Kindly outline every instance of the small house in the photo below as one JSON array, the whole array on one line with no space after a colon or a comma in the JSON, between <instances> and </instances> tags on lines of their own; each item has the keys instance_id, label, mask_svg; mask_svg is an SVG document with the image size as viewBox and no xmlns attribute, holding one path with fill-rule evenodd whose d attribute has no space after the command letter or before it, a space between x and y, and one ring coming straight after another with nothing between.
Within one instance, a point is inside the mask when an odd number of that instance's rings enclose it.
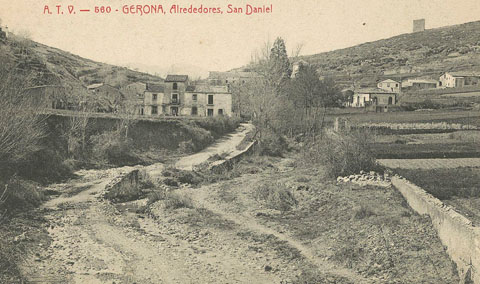
<instances>
[{"instance_id":1,"label":"small house","mask_svg":"<svg viewBox=\"0 0 480 284\"><path fill-rule=\"evenodd\" d=\"M390 79L388 79L378 83L377 86L378 88L383 90L395 93L400 93L401 87L401 83Z\"/></svg>"},{"instance_id":2,"label":"small house","mask_svg":"<svg viewBox=\"0 0 480 284\"><path fill-rule=\"evenodd\" d=\"M402 88L407 89L415 90L426 89L431 89L436 88L439 82L438 80L430 79L423 79L417 78L419 79L409 79L405 81L402 82Z\"/></svg>"},{"instance_id":3,"label":"small house","mask_svg":"<svg viewBox=\"0 0 480 284\"><path fill-rule=\"evenodd\" d=\"M445 88L461 88L467 86L472 86L480 84L480 73L464 71L460 72L447 72L440 77L438 87Z\"/></svg>"},{"instance_id":4,"label":"small house","mask_svg":"<svg viewBox=\"0 0 480 284\"><path fill-rule=\"evenodd\" d=\"M363 89L359 89L354 91L353 98L351 105L353 107L363 107L370 111L381 112L387 112L389 107L395 105L397 102L397 94L393 92L377 88L365 88Z\"/></svg>"}]
</instances>

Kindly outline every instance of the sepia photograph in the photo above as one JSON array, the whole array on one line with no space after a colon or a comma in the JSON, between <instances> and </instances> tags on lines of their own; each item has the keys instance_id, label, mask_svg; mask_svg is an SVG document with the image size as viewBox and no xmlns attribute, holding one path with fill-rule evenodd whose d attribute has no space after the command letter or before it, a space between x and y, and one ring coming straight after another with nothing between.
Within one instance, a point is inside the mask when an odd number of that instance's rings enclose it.
<instances>
[{"instance_id":1,"label":"sepia photograph","mask_svg":"<svg viewBox=\"0 0 480 284\"><path fill-rule=\"evenodd\" d=\"M244 284L480 284L480 2L476 0L147 0L0 0L0 284Z\"/></svg>"}]
</instances>

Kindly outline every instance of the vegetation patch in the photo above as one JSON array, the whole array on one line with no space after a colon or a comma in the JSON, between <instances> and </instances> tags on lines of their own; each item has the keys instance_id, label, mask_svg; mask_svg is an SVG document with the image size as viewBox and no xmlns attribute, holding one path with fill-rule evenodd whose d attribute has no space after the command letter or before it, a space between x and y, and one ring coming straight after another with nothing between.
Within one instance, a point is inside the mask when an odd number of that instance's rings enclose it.
<instances>
[{"instance_id":1,"label":"vegetation patch","mask_svg":"<svg viewBox=\"0 0 480 284\"><path fill-rule=\"evenodd\" d=\"M287 188L284 184L276 183L269 183L258 187L254 190L253 194L256 200L262 202L266 206L270 208L282 211L287 211L298 204L298 202L295 198L291 189Z\"/></svg>"},{"instance_id":2,"label":"vegetation patch","mask_svg":"<svg viewBox=\"0 0 480 284\"><path fill-rule=\"evenodd\" d=\"M442 200L448 200L455 197L464 198L471 198L480 197L480 169L474 168L457 168L455 169L395 169L395 172L422 188L434 196Z\"/></svg>"}]
</instances>

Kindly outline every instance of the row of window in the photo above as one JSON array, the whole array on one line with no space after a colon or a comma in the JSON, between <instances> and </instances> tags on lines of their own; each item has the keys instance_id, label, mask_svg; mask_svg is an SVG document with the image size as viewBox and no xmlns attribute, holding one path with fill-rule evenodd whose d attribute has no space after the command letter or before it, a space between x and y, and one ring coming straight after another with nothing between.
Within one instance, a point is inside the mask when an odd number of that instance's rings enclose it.
<instances>
[{"instance_id":1,"label":"row of window","mask_svg":"<svg viewBox=\"0 0 480 284\"><path fill-rule=\"evenodd\" d=\"M178 94L172 94L172 103L179 103ZM208 104L212 105L213 103L214 105L213 95L208 95ZM152 94L152 101L156 101L158 99L158 95L156 94ZM192 94L192 101L195 101L196 103L198 96L197 98L197 94Z\"/></svg>"},{"instance_id":2,"label":"row of window","mask_svg":"<svg viewBox=\"0 0 480 284\"><path fill-rule=\"evenodd\" d=\"M178 116L179 114L179 108L177 107L171 107L170 110L171 115ZM191 115L196 116L194 115L198 115L198 108L196 107L192 107L191 111ZM156 106L152 106L152 109L151 114L154 115L158 114L158 107ZM207 116L213 116L214 114L214 109L207 109ZM218 115L223 115L224 113L223 109L218 109ZM165 107L163 110L164 110L165 113ZM142 111L143 113L143 108Z\"/></svg>"}]
</instances>

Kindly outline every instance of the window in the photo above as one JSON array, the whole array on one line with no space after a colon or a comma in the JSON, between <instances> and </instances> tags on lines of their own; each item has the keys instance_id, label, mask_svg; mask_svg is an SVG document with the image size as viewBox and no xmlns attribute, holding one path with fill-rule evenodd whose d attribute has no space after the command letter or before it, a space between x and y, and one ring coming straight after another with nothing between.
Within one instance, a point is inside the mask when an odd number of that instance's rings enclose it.
<instances>
[{"instance_id":1,"label":"window","mask_svg":"<svg viewBox=\"0 0 480 284\"><path fill-rule=\"evenodd\" d=\"M151 114L154 115L154 114L158 114L158 107L156 106L152 106Z\"/></svg>"},{"instance_id":2,"label":"window","mask_svg":"<svg viewBox=\"0 0 480 284\"><path fill-rule=\"evenodd\" d=\"M218 115L223 115L223 109L218 109Z\"/></svg>"},{"instance_id":3,"label":"window","mask_svg":"<svg viewBox=\"0 0 480 284\"><path fill-rule=\"evenodd\" d=\"M390 87L390 83L387 83L387 87Z\"/></svg>"},{"instance_id":4,"label":"window","mask_svg":"<svg viewBox=\"0 0 480 284\"><path fill-rule=\"evenodd\" d=\"M398 84L395 84L396 87L398 87Z\"/></svg>"},{"instance_id":5,"label":"window","mask_svg":"<svg viewBox=\"0 0 480 284\"><path fill-rule=\"evenodd\" d=\"M193 94L192 97L192 101L197 101L197 94Z\"/></svg>"},{"instance_id":6,"label":"window","mask_svg":"<svg viewBox=\"0 0 480 284\"><path fill-rule=\"evenodd\" d=\"M178 87L177 83L173 83L173 89L176 90L178 89Z\"/></svg>"},{"instance_id":7,"label":"window","mask_svg":"<svg viewBox=\"0 0 480 284\"><path fill-rule=\"evenodd\" d=\"M179 113L178 108L179 107L171 107L171 114L174 116L178 116Z\"/></svg>"},{"instance_id":8,"label":"window","mask_svg":"<svg viewBox=\"0 0 480 284\"><path fill-rule=\"evenodd\" d=\"M207 116L213 116L214 112L214 110L212 109L207 109Z\"/></svg>"},{"instance_id":9,"label":"window","mask_svg":"<svg viewBox=\"0 0 480 284\"><path fill-rule=\"evenodd\" d=\"M198 111L197 107L192 107L191 111L191 115L193 116L198 115Z\"/></svg>"},{"instance_id":10,"label":"window","mask_svg":"<svg viewBox=\"0 0 480 284\"><path fill-rule=\"evenodd\" d=\"M208 95L208 103L209 105L213 105L214 103L213 99L213 95Z\"/></svg>"},{"instance_id":11,"label":"window","mask_svg":"<svg viewBox=\"0 0 480 284\"><path fill-rule=\"evenodd\" d=\"M393 99L394 98L390 97L388 99L388 103L390 106L393 102Z\"/></svg>"},{"instance_id":12,"label":"window","mask_svg":"<svg viewBox=\"0 0 480 284\"><path fill-rule=\"evenodd\" d=\"M178 103L178 94L172 94L172 103Z\"/></svg>"},{"instance_id":13,"label":"window","mask_svg":"<svg viewBox=\"0 0 480 284\"><path fill-rule=\"evenodd\" d=\"M152 94L152 101L156 101L157 99L157 94Z\"/></svg>"}]
</instances>

